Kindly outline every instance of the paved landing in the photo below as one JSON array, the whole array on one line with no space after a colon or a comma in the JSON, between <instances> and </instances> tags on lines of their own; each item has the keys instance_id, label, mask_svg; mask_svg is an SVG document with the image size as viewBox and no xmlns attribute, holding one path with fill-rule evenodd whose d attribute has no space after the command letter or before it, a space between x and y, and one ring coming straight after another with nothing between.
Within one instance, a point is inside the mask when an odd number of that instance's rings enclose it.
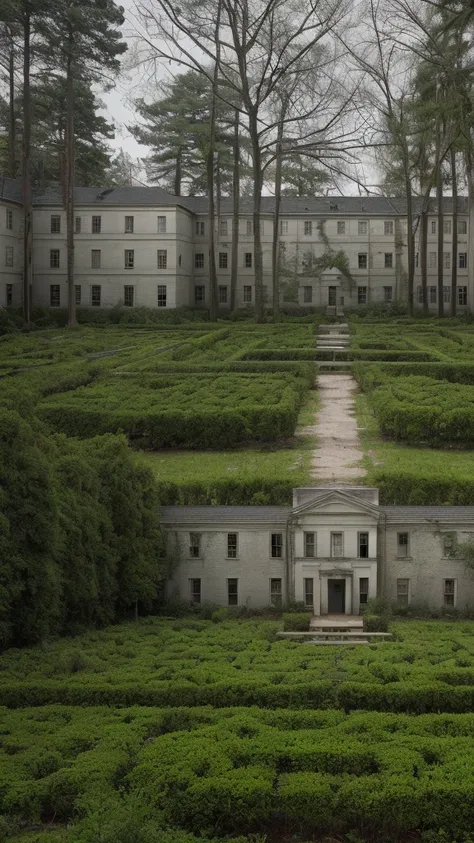
<instances>
[{"instance_id":1,"label":"paved landing","mask_svg":"<svg viewBox=\"0 0 474 843\"><path fill-rule=\"evenodd\" d=\"M357 388L356 382L351 375L344 373L319 374L317 382L321 403L314 425L305 429L304 433L311 433L316 437L317 445L312 458L312 475L314 479L330 481L334 483L356 481L365 476L366 472L362 466L357 464L363 457L354 410L354 394Z\"/></svg>"}]
</instances>

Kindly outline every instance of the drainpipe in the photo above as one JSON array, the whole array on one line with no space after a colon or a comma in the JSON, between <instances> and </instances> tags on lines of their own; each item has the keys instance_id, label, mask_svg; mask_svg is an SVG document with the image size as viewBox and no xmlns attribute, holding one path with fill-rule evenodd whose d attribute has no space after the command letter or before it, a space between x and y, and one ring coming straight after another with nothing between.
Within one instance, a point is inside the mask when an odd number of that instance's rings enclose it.
<instances>
[{"instance_id":1,"label":"drainpipe","mask_svg":"<svg viewBox=\"0 0 474 843\"><path fill-rule=\"evenodd\" d=\"M287 602L295 599L294 554L294 542L293 519L293 515L291 514L287 518L286 533L286 548L287 570Z\"/></svg>"}]
</instances>

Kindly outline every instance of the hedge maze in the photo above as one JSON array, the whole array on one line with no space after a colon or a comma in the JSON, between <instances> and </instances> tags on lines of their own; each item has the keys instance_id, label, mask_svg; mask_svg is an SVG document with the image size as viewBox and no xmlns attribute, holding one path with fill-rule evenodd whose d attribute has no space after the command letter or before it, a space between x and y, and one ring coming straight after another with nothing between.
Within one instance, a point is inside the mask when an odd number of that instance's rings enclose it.
<instances>
[{"instance_id":1,"label":"hedge maze","mask_svg":"<svg viewBox=\"0 0 474 843\"><path fill-rule=\"evenodd\" d=\"M0 659L2 682L0 689L0 801L6 838L17 843L103 841L107 843L186 843L291 839L312 840L327 835L350 841L428 841L432 843L468 842L468 830L474 826L474 768L472 762L474 683L474 623L394 623L395 641L362 648L312 648L298 642L275 640L282 622L263 620L225 620L219 623L193 618L166 620L148 619L55 643L46 650L7 651ZM139 831L131 833L132 818Z\"/></svg>"}]
</instances>

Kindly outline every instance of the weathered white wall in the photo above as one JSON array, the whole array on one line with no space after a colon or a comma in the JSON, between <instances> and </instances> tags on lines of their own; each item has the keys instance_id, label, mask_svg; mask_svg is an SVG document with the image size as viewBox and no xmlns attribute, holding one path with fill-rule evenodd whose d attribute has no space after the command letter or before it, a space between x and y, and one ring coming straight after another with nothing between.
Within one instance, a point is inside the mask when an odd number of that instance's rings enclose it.
<instances>
[{"instance_id":1,"label":"weathered white wall","mask_svg":"<svg viewBox=\"0 0 474 843\"><path fill-rule=\"evenodd\" d=\"M13 285L13 297L12 306L19 307L21 303L21 288L23 251L21 222L22 218L21 209L14 203L4 200L0 200L0 306L7 306L7 285ZM13 247L13 266L6 266L6 253L7 247ZM13 227L10 231L7 227L7 213L10 209L13 214Z\"/></svg>"}]
</instances>

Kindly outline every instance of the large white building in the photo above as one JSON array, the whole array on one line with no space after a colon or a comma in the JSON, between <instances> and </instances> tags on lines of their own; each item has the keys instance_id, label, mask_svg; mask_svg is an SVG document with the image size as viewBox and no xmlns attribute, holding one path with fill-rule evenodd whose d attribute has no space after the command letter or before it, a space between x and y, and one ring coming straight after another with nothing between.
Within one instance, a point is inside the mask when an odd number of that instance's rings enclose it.
<instances>
[{"instance_id":1,"label":"large white building","mask_svg":"<svg viewBox=\"0 0 474 843\"><path fill-rule=\"evenodd\" d=\"M315 614L358 614L371 597L382 595L404 607L417 603L450 610L474 606L474 579L456 552L460 543L472 540L474 532L474 506L383 506L379 504L377 488L341 486L294 489L293 506L174 506L161 508L161 520L168 533L168 553L173 565L172 577L168 585L168 595L198 603L209 601L224 606L262 607L300 600Z\"/></svg>"},{"instance_id":2,"label":"large white building","mask_svg":"<svg viewBox=\"0 0 474 843\"><path fill-rule=\"evenodd\" d=\"M157 187L120 187L112 188L77 188L75 194L75 262L76 304L81 307L147 306L155 308L206 307L209 303L207 198L203 197L176 197ZM300 306L319 308L336 305L355 309L372 302L405 301L407 293L406 219L402 201L380 197L287 197L282 200L279 240L285 279L293 284ZM32 306L66 307L66 218L58 192L50 191L34 200ZM434 205L428 220L428 296L430 310L437 307L437 259L443 260L445 304L449 303L451 292L451 264L456 261L458 274L457 305L460 311L474 308L474 285L468 266L468 218L465 198L458 199L458 244L455 256L452 247L452 200L448 198L445 206L443 256L438 256L437 221ZM21 305L23 249L21 188L17 181L0 177L0 307ZM250 201L242 199L239 229L237 307L252 305L255 295L252 207ZM229 307L232 236L232 200L223 198L216 239L220 308ZM271 289L271 262L273 235L274 198L262 198L262 233L264 284L268 294ZM329 248L335 252L342 251L348 260L350 279L334 269L323 272L320 278L312 274L312 263ZM417 260L416 303L421 304L420 271Z\"/></svg>"}]
</instances>

